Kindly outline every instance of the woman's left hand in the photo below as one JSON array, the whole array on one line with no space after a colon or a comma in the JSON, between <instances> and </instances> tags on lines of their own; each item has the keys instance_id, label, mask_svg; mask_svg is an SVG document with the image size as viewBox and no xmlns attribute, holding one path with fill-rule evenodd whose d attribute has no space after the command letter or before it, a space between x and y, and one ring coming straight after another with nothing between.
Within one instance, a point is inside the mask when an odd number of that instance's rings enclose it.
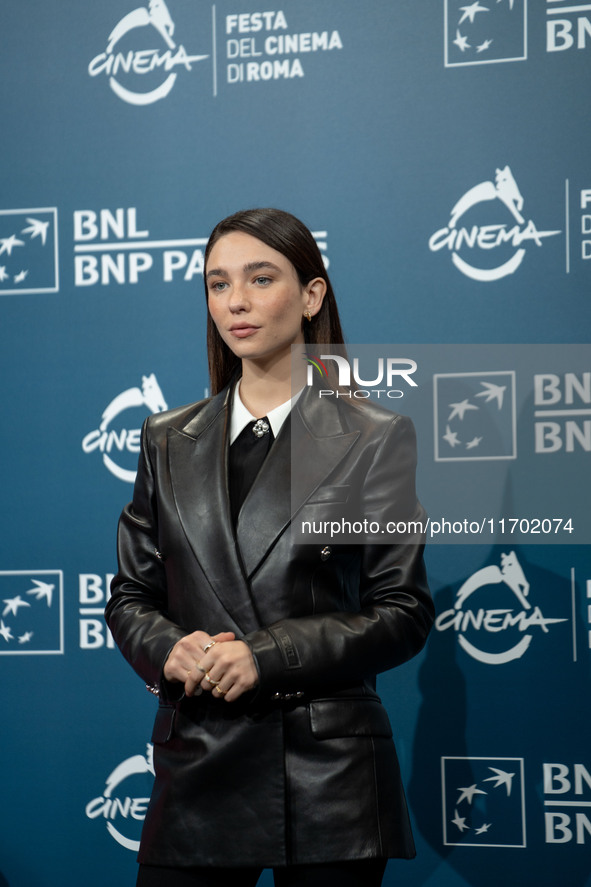
<instances>
[{"instance_id":1,"label":"woman's left hand","mask_svg":"<svg viewBox=\"0 0 591 887\"><path fill-rule=\"evenodd\" d=\"M240 640L217 643L210 647L197 664L197 668L203 672L203 678L200 685L203 690L212 692L215 698L222 698L229 702L235 701L244 693L254 688L258 683L258 674L250 648L246 643Z\"/></svg>"}]
</instances>

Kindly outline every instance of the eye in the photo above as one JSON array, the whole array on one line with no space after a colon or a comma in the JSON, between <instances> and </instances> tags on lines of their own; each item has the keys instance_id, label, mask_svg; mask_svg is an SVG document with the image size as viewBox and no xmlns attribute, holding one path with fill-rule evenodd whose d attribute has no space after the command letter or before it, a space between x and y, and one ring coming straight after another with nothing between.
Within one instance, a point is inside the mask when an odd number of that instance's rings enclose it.
<instances>
[{"instance_id":1,"label":"eye","mask_svg":"<svg viewBox=\"0 0 591 887\"><path fill-rule=\"evenodd\" d=\"M214 292L221 292L228 284L224 281L216 281L209 284L209 289Z\"/></svg>"},{"instance_id":2,"label":"eye","mask_svg":"<svg viewBox=\"0 0 591 887\"><path fill-rule=\"evenodd\" d=\"M260 275L255 278L255 282L257 285L266 286L272 282L272 279L269 277L264 275Z\"/></svg>"}]
</instances>

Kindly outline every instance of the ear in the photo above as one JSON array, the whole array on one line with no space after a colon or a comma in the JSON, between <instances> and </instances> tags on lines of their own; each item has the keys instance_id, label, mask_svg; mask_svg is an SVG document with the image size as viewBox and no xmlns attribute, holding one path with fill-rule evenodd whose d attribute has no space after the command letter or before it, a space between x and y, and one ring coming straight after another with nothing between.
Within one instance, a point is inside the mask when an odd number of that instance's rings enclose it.
<instances>
[{"instance_id":1,"label":"ear","mask_svg":"<svg viewBox=\"0 0 591 887\"><path fill-rule=\"evenodd\" d=\"M323 278L319 277L308 282L304 290L304 309L314 316L320 311L327 289L326 281Z\"/></svg>"}]
</instances>

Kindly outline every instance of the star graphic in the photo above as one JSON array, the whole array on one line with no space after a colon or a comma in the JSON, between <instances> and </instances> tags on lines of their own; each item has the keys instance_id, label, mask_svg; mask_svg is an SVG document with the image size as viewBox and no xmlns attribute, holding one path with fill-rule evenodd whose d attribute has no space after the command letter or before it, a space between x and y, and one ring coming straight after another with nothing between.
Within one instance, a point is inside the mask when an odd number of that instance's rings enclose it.
<instances>
[{"instance_id":1,"label":"star graphic","mask_svg":"<svg viewBox=\"0 0 591 887\"><path fill-rule=\"evenodd\" d=\"M507 790L507 796L510 797L512 785L512 780L516 773L511 773L492 767L487 768L497 775L485 779L482 781L490 781L494 782L494 788L498 787L504 784Z\"/></svg>"},{"instance_id":2,"label":"star graphic","mask_svg":"<svg viewBox=\"0 0 591 887\"><path fill-rule=\"evenodd\" d=\"M480 383L486 390L478 393L474 396L481 397L485 397L487 403L496 398L499 411L502 408L503 396L507 386L501 386L483 381Z\"/></svg>"},{"instance_id":3,"label":"star graphic","mask_svg":"<svg viewBox=\"0 0 591 887\"><path fill-rule=\"evenodd\" d=\"M448 404L453 409L448 418L448 422L452 420L456 415L459 416L460 420L463 420L466 410L477 410L480 408L476 405L471 404L467 398L461 402Z\"/></svg>"},{"instance_id":4,"label":"star graphic","mask_svg":"<svg viewBox=\"0 0 591 887\"><path fill-rule=\"evenodd\" d=\"M473 784L472 786L468 787L458 787L457 791L462 792L457 802L458 806L462 800L466 799L470 805L472 804L474 795L477 794L481 794L485 795L488 793L477 788L477 784Z\"/></svg>"},{"instance_id":5,"label":"star graphic","mask_svg":"<svg viewBox=\"0 0 591 887\"><path fill-rule=\"evenodd\" d=\"M2 619L0 619L0 634L6 642L14 638L13 637L10 627L6 626L5 625Z\"/></svg>"},{"instance_id":6,"label":"star graphic","mask_svg":"<svg viewBox=\"0 0 591 887\"><path fill-rule=\"evenodd\" d=\"M28 270L20 270L22 271L18 274L14 276L14 281L15 283L19 283L23 281L27 276L28 274Z\"/></svg>"},{"instance_id":7,"label":"star graphic","mask_svg":"<svg viewBox=\"0 0 591 887\"><path fill-rule=\"evenodd\" d=\"M28 594L35 595L36 600L40 600L45 597L49 608L51 605L52 597L52 593L56 585L37 580L31 580L36 587L26 592Z\"/></svg>"},{"instance_id":8,"label":"star graphic","mask_svg":"<svg viewBox=\"0 0 591 887\"><path fill-rule=\"evenodd\" d=\"M0 282L5 280L8 279L9 275L7 271L5 266L0 266Z\"/></svg>"},{"instance_id":9,"label":"star graphic","mask_svg":"<svg viewBox=\"0 0 591 887\"><path fill-rule=\"evenodd\" d=\"M25 220L29 223L29 227L22 230L21 233L24 234L28 233L31 235L31 239L40 236L42 241L42 244L45 245L47 236L47 232L49 225L49 221L43 221L32 218L28 218Z\"/></svg>"},{"instance_id":10,"label":"star graphic","mask_svg":"<svg viewBox=\"0 0 591 887\"><path fill-rule=\"evenodd\" d=\"M481 437L474 437L472 440L466 443L466 447L467 449L471 449L476 447L479 445L483 438Z\"/></svg>"},{"instance_id":11,"label":"star graphic","mask_svg":"<svg viewBox=\"0 0 591 887\"><path fill-rule=\"evenodd\" d=\"M492 39L487 39L481 44L476 48L477 53L480 53L488 49L491 45L493 41Z\"/></svg>"},{"instance_id":12,"label":"star graphic","mask_svg":"<svg viewBox=\"0 0 591 887\"><path fill-rule=\"evenodd\" d=\"M29 642L33 636L33 632L28 631L23 634L24 635L19 636L18 641L19 644L23 644Z\"/></svg>"},{"instance_id":13,"label":"star graphic","mask_svg":"<svg viewBox=\"0 0 591 887\"><path fill-rule=\"evenodd\" d=\"M6 605L1 616L6 616L9 612L16 616L18 613L18 607L30 607L31 605L26 601L24 601L20 595L10 599L4 599L3 601Z\"/></svg>"},{"instance_id":14,"label":"star graphic","mask_svg":"<svg viewBox=\"0 0 591 887\"><path fill-rule=\"evenodd\" d=\"M0 238L0 254L5 252L9 255L11 255L12 251L15 246L24 246L24 241L17 239L14 234L7 238Z\"/></svg>"},{"instance_id":15,"label":"star graphic","mask_svg":"<svg viewBox=\"0 0 591 887\"><path fill-rule=\"evenodd\" d=\"M460 11L464 12L460 19L458 24L462 24L467 17L469 19L470 23L474 23L475 16L478 12L485 11L489 11L488 8L479 4L478 0L475 2L468 6L460 7Z\"/></svg>"},{"instance_id":16,"label":"star graphic","mask_svg":"<svg viewBox=\"0 0 591 887\"><path fill-rule=\"evenodd\" d=\"M454 41L451 42L458 47L462 52L471 47L470 46L467 41L467 37L462 36L457 28L456 33L456 37Z\"/></svg>"},{"instance_id":17,"label":"star graphic","mask_svg":"<svg viewBox=\"0 0 591 887\"><path fill-rule=\"evenodd\" d=\"M443 439L447 441L452 448L460 443L458 436L456 432L452 432L448 423L446 426L446 432L444 436L443 434Z\"/></svg>"},{"instance_id":18,"label":"star graphic","mask_svg":"<svg viewBox=\"0 0 591 887\"><path fill-rule=\"evenodd\" d=\"M475 831L475 834L478 835L482 834L487 833L490 827L491 827L491 823L487 823L489 824L484 824Z\"/></svg>"},{"instance_id":19,"label":"star graphic","mask_svg":"<svg viewBox=\"0 0 591 887\"><path fill-rule=\"evenodd\" d=\"M454 812L454 819L451 820L452 823L456 825L458 829L462 832L470 828L465 823L465 817L460 817L458 813L457 808Z\"/></svg>"}]
</instances>

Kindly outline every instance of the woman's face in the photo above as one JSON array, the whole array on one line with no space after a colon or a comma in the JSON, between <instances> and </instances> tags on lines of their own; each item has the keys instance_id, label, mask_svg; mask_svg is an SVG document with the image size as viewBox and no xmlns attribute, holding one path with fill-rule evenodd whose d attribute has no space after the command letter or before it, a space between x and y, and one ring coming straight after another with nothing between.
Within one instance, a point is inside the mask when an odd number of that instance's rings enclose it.
<instances>
[{"instance_id":1,"label":"woman's face","mask_svg":"<svg viewBox=\"0 0 591 887\"><path fill-rule=\"evenodd\" d=\"M206 273L209 310L220 335L235 355L244 360L265 361L279 359L290 353L290 345L304 342L302 330L303 313L309 306L310 296L301 285L294 267L282 254L251 235L241 232L232 232L221 237L214 245L209 255Z\"/></svg>"}]
</instances>

